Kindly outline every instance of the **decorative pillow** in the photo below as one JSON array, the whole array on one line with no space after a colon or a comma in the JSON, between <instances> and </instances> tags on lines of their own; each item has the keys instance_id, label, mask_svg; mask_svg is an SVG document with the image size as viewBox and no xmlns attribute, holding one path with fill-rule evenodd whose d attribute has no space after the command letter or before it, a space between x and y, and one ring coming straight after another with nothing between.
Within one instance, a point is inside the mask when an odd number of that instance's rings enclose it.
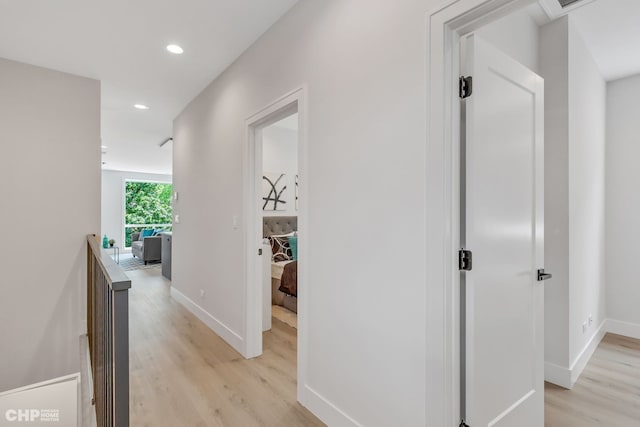
<instances>
[{"instance_id":1,"label":"decorative pillow","mask_svg":"<svg viewBox=\"0 0 640 427\"><path fill-rule=\"evenodd\" d=\"M298 237L295 233L293 236L288 237L289 246L291 251L292 256L291 257L292 260L296 260L298 259L297 255L298 241Z\"/></svg>"},{"instance_id":2,"label":"decorative pillow","mask_svg":"<svg viewBox=\"0 0 640 427\"><path fill-rule=\"evenodd\" d=\"M269 237L271 245L273 255L272 260L276 262L280 261L284 261L293 259L291 249L289 243L289 238L295 234L293 233L282 235L273 235Z\"/></svg>"},{"instance_id":3,"label":"decorative pillow","mask_svg":"<svg viewBox=\"0 0 640 427\"><path fill-rule=\"evenodd\" d=\"M145 237L149 237L153 235L154 231L153 229L144 229L141 233L140 237L142 241L144 238Z\"/></svg>"}]
</instances>

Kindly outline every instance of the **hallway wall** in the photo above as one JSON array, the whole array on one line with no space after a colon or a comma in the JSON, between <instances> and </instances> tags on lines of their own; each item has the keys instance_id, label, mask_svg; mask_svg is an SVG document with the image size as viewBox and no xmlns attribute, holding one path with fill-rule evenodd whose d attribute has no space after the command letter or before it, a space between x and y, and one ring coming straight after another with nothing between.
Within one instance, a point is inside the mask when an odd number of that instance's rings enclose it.
<instances>
[{"instance_id":1,"label":"hallway wall","mask_svg":"<svg viewBox=\"0 0 640 427\"><path fill-rule=\"evenodd\" d=\"M607 317L615 322L616 332L640 338L640 311L637 306L640 299L640 283L637 272L638 243L640 239L640 191L638 187L640 180L640 169L637 162L640 157L640 116L638 106L640 95L640 75L637 75L607 83L607 131L606 172L607 179L606 246Z\"/></svg>"},{"instance_id":2,"label":"hallway wall","mask_svg":"<svg viewBox=\"0 0 640 427\"><path fill-rule=\"evenodd\" d=\"M309 258L303 261L308 272L308 335L307 378L302 402L331 425L427 425L427 379L425 236L426 150L425 68L426 40L425 14L439 2L432 0L330 0L324 1L302 0L193 101L174 122L174 187L181 195L174 208L181 221L174 226L172 287L198 305L239 347L244 336L243 225L234 230L233 216L243 217L243 122L276 99L303 84L308 87L308 199L309 207L308 228Z\"/></svg>"},{"instance_id":3,"label":"hallway wall","mask_svg":"<svg viewBox=\"0 0 640 427\"><path fill-rule=\"evenodd\" d=\"M0 58L0 125L3 140L0 158L0 191L3 196L0 218L3 228L0 258L2 265L2 296L0 300L0 340L2 351L0 365L0 392L79 371L79 335L85 332L86 270L86 234L99 233L100 221L100 85L98 81L7 60Z\"/></svg>"},{"instance_id":4,"label":"hallway wall","mask_svg":"<svg viewBox=\"0 0 640 427\"><path fill-rule=\"evenodd\" d=\"M545 284L545 380L570 388L577 378L603 334L601 327L605 319L605 187L605 123L606 85L595 62L578 29L569 15L541 27L540 55L541 73L545 81L545 268L555 276Z\"/></svg>"}]
</instances>

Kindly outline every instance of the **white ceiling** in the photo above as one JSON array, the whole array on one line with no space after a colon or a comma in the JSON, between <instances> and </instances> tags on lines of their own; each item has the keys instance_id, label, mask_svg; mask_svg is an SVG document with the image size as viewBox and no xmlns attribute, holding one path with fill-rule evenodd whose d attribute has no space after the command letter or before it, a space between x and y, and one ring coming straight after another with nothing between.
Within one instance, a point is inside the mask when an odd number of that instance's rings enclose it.
<instances>
[{"instance_id":1,"label":"white ceiling","mask_svg":"<svg viewBox=\"0 0 640 427\"><path fill-rule=\"evenodd\" d=\"M103 158L105 169L158 173L171 173L171 142L160 149L157 144L172 134L172 121L186 105L193 98L289 9L295 4L297 0L117 0L102 1L81 0L0 0L0 57L102 80L102 144L108 147ZM184 55L174 55L167 52L166 47L170 42L184 47ZM143 112L132 107L138 102L151 108Z\"/></svg>"},{"instance_id":2,"label":"white ceiling","mask_svg":"<svg viewBox=\"0 0 640 427\"><path fill-rule=\"evenodd\" d=\"M570 14L590 49L605 79L609 81L640 73L640 56L638 49L640 45L640 0L597 0L574 10Z\"/></svg>"}]
</instances>

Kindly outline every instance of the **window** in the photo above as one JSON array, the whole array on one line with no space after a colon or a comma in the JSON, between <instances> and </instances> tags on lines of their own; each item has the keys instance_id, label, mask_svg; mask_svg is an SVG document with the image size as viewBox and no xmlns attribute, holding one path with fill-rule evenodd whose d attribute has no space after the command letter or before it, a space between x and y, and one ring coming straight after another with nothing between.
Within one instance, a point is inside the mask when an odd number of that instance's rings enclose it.
<instances>
[{"instance_id":1,"label":"window","mask_svg":"<svg viewBox=\"0 0 640 427\"><path fill-rule=\"evenodd\" d=\"M172 189L172 184L168 183L145 182L135 181L126 181L125 186L125 247L131 247L131 236L133 232L140 231L144 229L154 229L171 230L172 222L172 207L171 203Z\"/></svg>"}]
</instances>

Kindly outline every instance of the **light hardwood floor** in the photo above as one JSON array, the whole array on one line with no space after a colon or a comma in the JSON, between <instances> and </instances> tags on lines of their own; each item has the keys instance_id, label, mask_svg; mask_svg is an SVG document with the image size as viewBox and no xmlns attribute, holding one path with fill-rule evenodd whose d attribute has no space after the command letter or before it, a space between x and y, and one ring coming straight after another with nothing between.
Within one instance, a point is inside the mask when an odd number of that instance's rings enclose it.
<instances>
[{"instance_id":1,"label":"light hardwood floor","mask_svg":"<svg viewBox=\"0 0 640 427\"><path fill-rule=\"evenodd\" d=\"M607 334L597 349L572 390L566 390L551 384L545 384L545 427L590 427L594 426L621 427L640 426L640 341L612 334Z\"/></svg>"},{"instance_id":2,"label":"light hardwood floor","mask_svg":"<svg viewBox=\"0 0 640 427\"><path fill-rule=\"evenodd\" d=\"M170 298L168 282L153 269L127 272L133 283L130 295L130 417L132 426L324 426L313 414L296 402L296 330L274 318L273 329L264 334L264 354L259 358L246 360L182 306Z\"/></svg>"},{"instance_id":3,"label":"light hardwood floor","mask_svg":"<svg viewBox=\"0 0 640 427\"><path fill-rule=\"evenodd\" d=\"M292 327L297 329L297 314L281 306L273 305L272 308L272 317L279 320Z\"/></svg>"},{"instance_id":4,"label":"light hardwood floor","mask_svg":"<svg viewBox=\"0 0 640 427\"><path fill-rule=\"evenodd\" d=\"M168 283L156 270L128 271L133 283L130 293L130 352L131 426L324 426L313 414L296 402L296 330L274 317L272 331L264 334L264 354L258 359L246 360L183 307L170 298ZM608 334L597 349L573 390L567 390L545 383L545 427L640 426L640 340Z\"/></svg>"}]
</instances>

